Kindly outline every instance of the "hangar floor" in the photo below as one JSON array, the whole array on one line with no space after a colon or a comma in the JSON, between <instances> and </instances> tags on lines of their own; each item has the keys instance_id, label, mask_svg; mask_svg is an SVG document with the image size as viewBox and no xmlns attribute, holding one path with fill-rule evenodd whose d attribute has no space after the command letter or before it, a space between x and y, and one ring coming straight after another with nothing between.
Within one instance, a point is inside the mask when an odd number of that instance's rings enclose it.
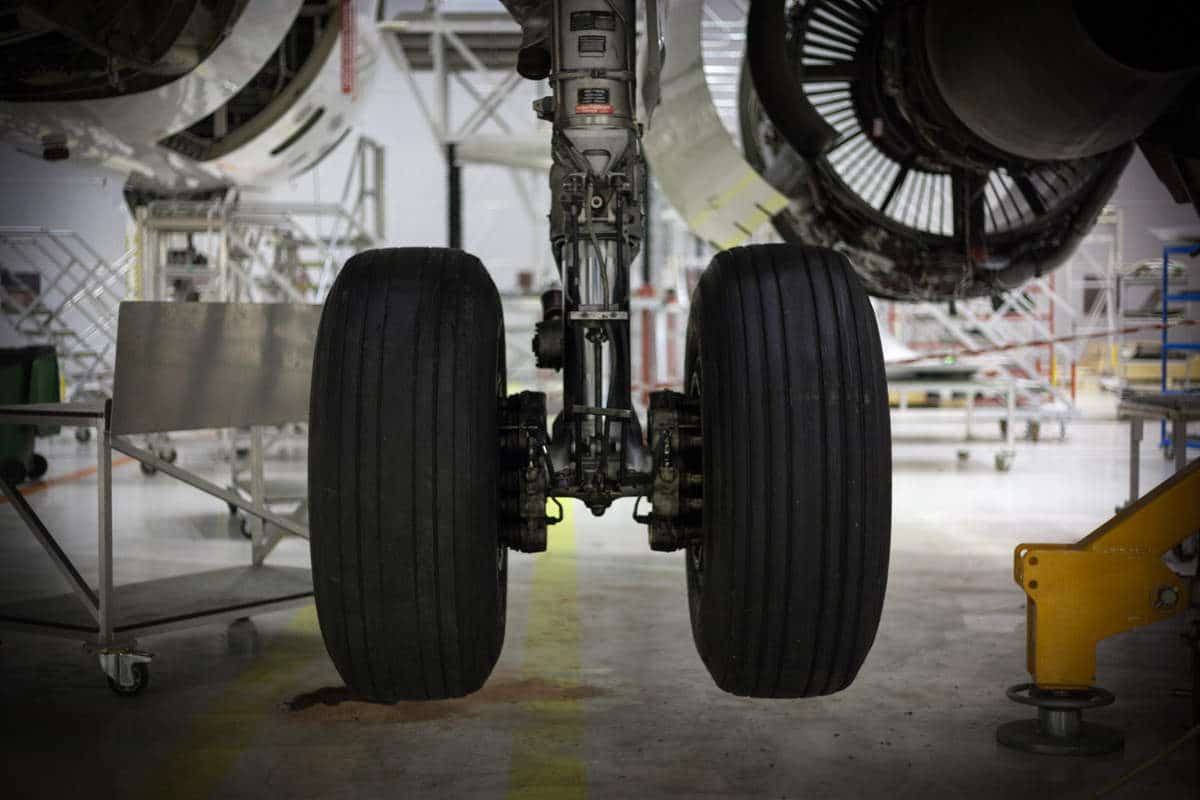
<instances>
[{"instance_id":1,"label":"hangar floor","mask_svg":"<svg viewBox=\"0 0 1200 800\"><path fill-rule=\"evenodd\" d=\"M995 726L1030 712L1005 700L1004 687L1024 680L1024 599L1011 579L1011 551L1020 541L1071 541L1103 521L1126 493L1126 428L1112 420L1075 422L1066 441L1020 442L1012 473L996 473L990 459L999 442L977 442L966 464L955 462L957 429L912 415L896 421L894 542L889 595L876 645L856 683L844 694L801 702L747 701L715 690L694 651L688 626L681 557L651 554L626 505L597 520L578 508L570 525L552 533L550 554L512 558L507 642L499 665L484 691L464 700L435 704L366 705L347 698L323 649L313 607L146 639L142 645L156 654L149 688L136 699L117 698L107 689L94 659L69 642L4 633L0 653L0 740L6 797L547 797L1087 797L1187 730L1190 704L1173 693L1191 681L1181 624L1163 624L1107 642L1100 650L1098 682L1117 693L1118 704L1089 716L1126 731L1126 751L1109 758L1063 759L1012 753L994 743ZM119 582L158 577L246 561L248 548L220 503L162 475L148 478L124 462L113 471ZM94 478L80 477L31 495L31 501L86 570L94 570ZM11 509L0 507L0 601L64 590ZM1194 797L1199 766L1195 750L1185 747L1113 796ZM93 453L66 435L42 444L54 478L87 467ZM225 476L212 441L180 439L180 462L194 468L208 460L214 477ZM1169 473L1148 432L1142 455L1145 489ZM274 556L275 563L306 565L306 544L291 539ZM300 484L304 461L272 465L273 470Z\"/></svg>"}]
</instances>

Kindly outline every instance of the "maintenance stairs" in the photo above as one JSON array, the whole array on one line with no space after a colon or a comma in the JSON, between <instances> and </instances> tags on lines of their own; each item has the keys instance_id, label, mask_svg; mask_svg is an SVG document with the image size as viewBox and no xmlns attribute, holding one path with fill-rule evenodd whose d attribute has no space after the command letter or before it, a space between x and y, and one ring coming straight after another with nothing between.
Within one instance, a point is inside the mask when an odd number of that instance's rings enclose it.
<instances>
[{"instance_id":1,"label":"maintenance stairs","mask_svg":"<svg viewBox=\"0 0 1200 800\"><path fill-rule=\"evenodd\" d=\"M115 360L118 305L127 295L136 252L130 249L112 263L103 258L80 236L72 230L32 227L0 227L0 329L9 328L3 339L22 344L49 344L58 351L61 375L72 399L101 394L107 395L111 387Z\"/></svg>"},{"instance_id":2,"label":"maintenance stairs","mask_svg":"<svg viewBox=\"0 0 1200 800\"><path fill-rule=\"evenodd\" d=\"M951 348L978 365L982 374L1014 382L1019 406L1040 411L1040 416L1059 419L1060 424L1075 414L1075 368L1090 331L1083 331L1078 313L1055 287L1055 275L1034 277L991 298L961 299L949 305L933 302L893 303L886 306L887 327L913 350L939 355Z\"/></svg>"},{"instance_id":3,"label":"maintenance stairs","mask_svg":"<svg viewBox=\"0 0 1200 800\"><path fill-rule=\"evenodd\" d=\"M384 237L384 152L380 145L364 137L358 140L341 194L336 202L272 202L231 192L224 198L208 201L156 200L138 209L136 224L140 252L139 297L149 300L199 300L221 302L278 302L321 303L340 268L355 252L379 246Z\"/></svg>"}]
</instances>

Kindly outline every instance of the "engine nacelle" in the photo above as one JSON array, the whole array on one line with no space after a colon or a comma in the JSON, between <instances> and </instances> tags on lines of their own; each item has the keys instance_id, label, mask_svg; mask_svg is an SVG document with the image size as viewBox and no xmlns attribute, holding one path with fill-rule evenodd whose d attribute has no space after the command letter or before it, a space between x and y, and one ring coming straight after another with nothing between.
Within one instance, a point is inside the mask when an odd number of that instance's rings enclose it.
<instances>
[{"instance_id":1,"label":"engine nacelle","mask_svg":"<svg viewBox=\"0 0 1200 800\"><path fill-rule=\"evenodd\" d=\"M170 3L115 3L130 13L112 15L94 37L82 37L76 29L114 4L59 0L52 3L18 3L13 19L23 32L0 43L0 62L13 66L0 81L0 134L28 153L55 160L68 159L103 165L127 175L131 196L205 192L226 187L259 184L300 173L314 166L348 134L352 117L376 61L374 22L365 14L368 2L332 3L325 0L180 0ZM135 40L142 29L157 34L141 44ZM341 56L345 47L354 47L354 58Z\"/></svg>"},{"instance_id":2,"label":"engine nacelle","mask_svg":"<svg viewBox=\"0 0 1200 800\"><path fill-rule=\"evenodd\" d=\"M1182 118L1178 107L1200 87L1200 55L1193 45L1200 30L1200 9L1185 0L1159 0L1131 15L1127 7L1070 0L872 0L803 0L786 7L782 0L753 0L747 27L747 57L740 102L743 147L748 161L791 201L773 221L784 237L846 249L872 293L906 300L987 295L1049 270L1067 258L1093 224L1139 139L1157 120Z\"/></svg>"}]
</instances>

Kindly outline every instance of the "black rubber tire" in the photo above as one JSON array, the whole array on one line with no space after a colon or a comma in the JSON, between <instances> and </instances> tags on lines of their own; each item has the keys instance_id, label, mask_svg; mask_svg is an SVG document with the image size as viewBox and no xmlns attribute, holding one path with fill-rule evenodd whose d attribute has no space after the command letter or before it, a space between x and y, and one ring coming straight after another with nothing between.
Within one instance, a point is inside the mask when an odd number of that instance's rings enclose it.
<instances>
[{"instance_id":1,"label":"black rubber tire","mask_svg":"<svg viewBox=\"0 0 1200 800\"><path fill-rule=\"evenodd\" d=\"M129 686L123 686L111 677L106 676L109 687L115 694L121 697L132 697L138 695L148 686L150 679L150 672L148 664L138 662L130 666L134 682Z\"/></svg>"},{"instance_id":2,"label":"black rubber tire","mask_svg":"<svg viewBox=\"0 0 1200 800\"><path fill-rule=\"evenodd\" d=\"M851 684L873 643L884 601L890 541L891 469L888 399L877 326L868 298L844 255L823 248L773 244L738 248L718 254L700 280L689 318L686 364L688 393L701 399L704 454L703 542L688 549L687 568L693 635L701 657L719 687L737 695L757 697L807 697L837 692Z\"/></svg>"},{"instance_id":3,"label":"black rubber tire","mask_svg":"<svg viewBox=\"0 0 1200 800\"><path fill-rule=\"evenodd\" d=\"M326 302L316 344L310 411L309 482L312 558L316 606L326 647L346 685L361 697L378 702L454 698L480 689L500 655L505 630L507 553L499 541L499 408L505 389L503 318L498 292L478 258L457 250L409 248L367 251L352 258L342 270Z\"/></svg>"},{"instance_id":4,"label":"black rubber tire","mask_svg":"<svg viewBox=\"0 0 1200 800\"><path fill-rule=\"evenodd\" d=\"M37 452L31 454L27 471L27 476L29 480L38 480L45 476L48 470L48 462L46 458Z\"/></svg>"},{"instance_id":5,"label":"black rubber tire","mask_svg":"<svg viewBox=\"0 0 1200 800\"><path fill-rule=\"evenodd\" d=\"M91 429L83 427L76 427L74 435L78 443L84 444L90 441L91 437Z\"/></svg>"}]
</instances>

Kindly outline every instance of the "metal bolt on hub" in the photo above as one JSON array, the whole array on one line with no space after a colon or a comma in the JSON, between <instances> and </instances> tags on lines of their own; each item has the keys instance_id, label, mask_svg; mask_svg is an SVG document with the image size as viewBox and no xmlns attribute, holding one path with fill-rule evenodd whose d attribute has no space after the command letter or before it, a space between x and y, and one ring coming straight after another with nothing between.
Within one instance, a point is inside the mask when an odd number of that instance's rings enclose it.
<instances>
[{"instance_id":1,"label":"metal bolt on hub","mask_svg":"<svg viewBox=\"0 0 1200 800\"><path fill-rule=\"evenodd\" d=\"M1176 587L1170 586L1163 586L1158 589L1154 606L1159 610L1173 609L1178 604L1180 597L1180 592Z\"/></svg>"}]
</instances>

